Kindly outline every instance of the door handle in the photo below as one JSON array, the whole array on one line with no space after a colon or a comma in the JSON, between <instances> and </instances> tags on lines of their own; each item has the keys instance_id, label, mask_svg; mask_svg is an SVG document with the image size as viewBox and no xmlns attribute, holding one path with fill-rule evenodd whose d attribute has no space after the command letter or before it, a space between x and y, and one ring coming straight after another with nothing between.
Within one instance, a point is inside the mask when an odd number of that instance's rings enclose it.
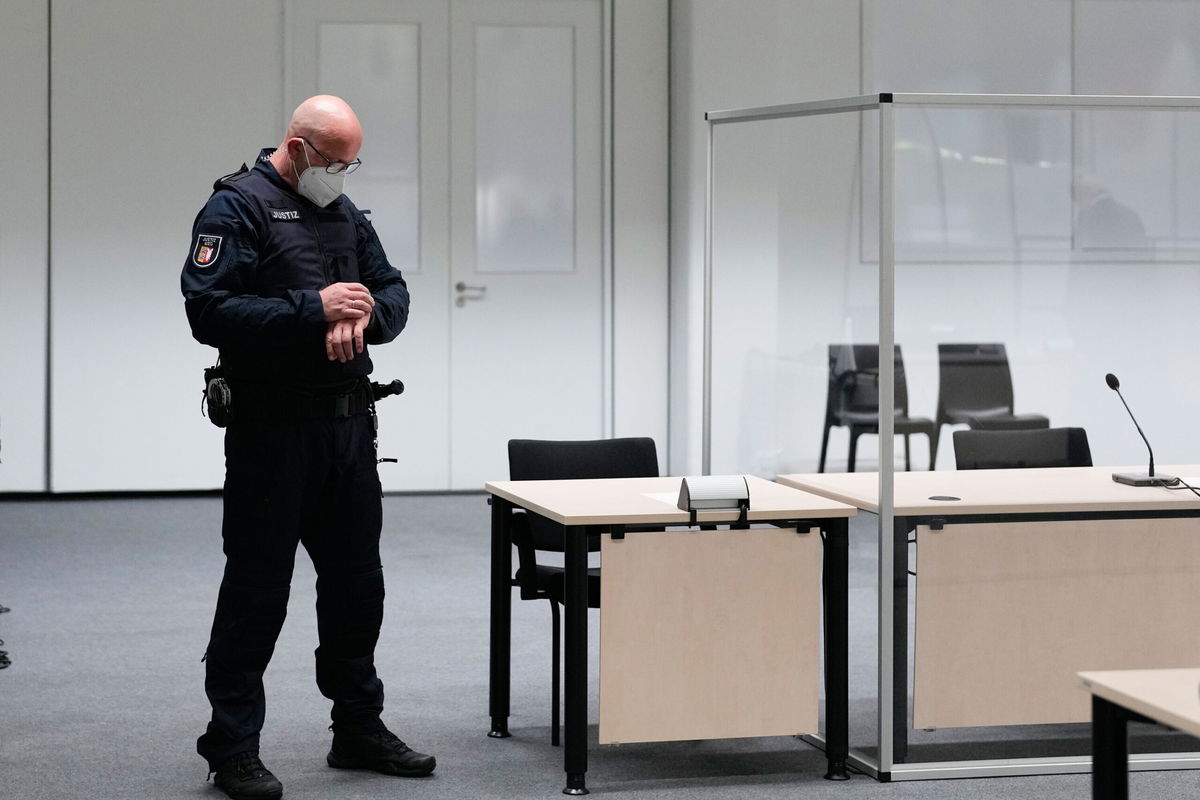
<instances>
[{"instance_id":1,"label":"door handle","mask_svg":"<svg viewBox=\"0 0 1200 800\"><path fill-rule=\"evenodd\" d=\"M483 299L487 289L487 286L472 286L460 281L455 284L455 289L458 294L455 301L456 307L463 307L468 300L479 300Z\"/></svg>"}]
</instances>

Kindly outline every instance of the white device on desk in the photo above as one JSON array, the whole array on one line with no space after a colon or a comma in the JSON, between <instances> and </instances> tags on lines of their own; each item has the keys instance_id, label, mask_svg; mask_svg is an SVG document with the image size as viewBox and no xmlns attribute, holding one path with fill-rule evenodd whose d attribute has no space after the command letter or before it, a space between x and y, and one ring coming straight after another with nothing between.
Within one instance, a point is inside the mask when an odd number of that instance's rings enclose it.
<instances>
[{"instance_id":1,"label":"white device on desk","mask_svg":"<svg viewBox=\"0 0 1200 800\"><path fill-rule=\"evenodd\" d=\"M737 524L742 525L746 523L750 503L748 483L743 475L732 476L702 476L684 477L681 482L678 504L678 509L691 513L690 524L696 525L696 511L709 510L739 509L740 513Z\"/></svg>"}]
</instances>

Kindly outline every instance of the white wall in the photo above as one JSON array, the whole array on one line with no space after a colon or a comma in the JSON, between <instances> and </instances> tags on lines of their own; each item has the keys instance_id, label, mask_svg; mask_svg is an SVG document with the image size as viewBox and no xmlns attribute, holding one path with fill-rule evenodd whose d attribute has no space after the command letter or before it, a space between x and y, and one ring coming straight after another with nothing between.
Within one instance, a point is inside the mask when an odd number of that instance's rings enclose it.
<instances>
[{"instance_id":1,"label":"white wall","mask_svg":"<svg viewBox=\"0 0 1200 800\"><path fill-rule=\"evenodd\" d=\"M657 443L660 461L665 469L668 444L668 223L668 139L669 4L667 0L615 0L613 10L613 71L614 91L613 124L613 370L614 394L612 431L615 436L651 436Z\"/></svg>"},{"instance_id":2,"label":"white wall","mask_svg":"<svg viewBox=\"0 0 1200 800\"><path fill-rule=\"evenodd\" d=\"M124 0L118 3L54 2L52 24L52 147L54 166L51 188L52 370L52 491L216 488L223 482L222 433L200 415L201 369L215 360L215 352L193 341L183 311L178 278L188 250L192 223L215 179L254 159L260 147L277 145L284 122L280 3L228 0L191 3Z\"/></svg>"},{"instance_id":3,"label":"white wall","mask_svg":"<svg viewBox=\"0 0 1200 800\"><path fill-rule=\"evenodd\" d=\"M857 94L859 90L859 53L860 19L858 4L844 0L758 0L748 3L733 3L720 0L675 0L672 6L671 189L672 228L671 319L671 431L670 468L673 475L698 472L701 464L701 416L703 300L703 236L706 162L706 123L703 118L706 111Z\"/></svg>"},{"instance_id":4,"label":"white wall","mask_svg":"<svg viewBox=\"0 0 1200 800\"><path fill-rule=\"evenodd\" d=\"M45 489L45 424L47 283L46 268L47 80L46 0L13 0L4 7L4 24L0 26L0 105L6 112L0 115L0 172L4 176L0 196L0 340L6 344L0 349L0 491L40 491Z\"/></svg>"},{"instance_id":5,"label":"white wall","mask_svg":"<svg viewBox=\"0 0 1200 800\"><path fill-rule=\"evenodd\" d=\"M220 487L223 477L222 434L200 415L201 371L216 355L190 338L177 283L193 219L214 180L277 143L285 120L284 0L109 0L17 0L5 6L5 25L0 32L0 97L9 113L0 118L7 192L0 199L0 334L22 346L4 348L0 365L0 492L206 489ZM667 293L667 0L596 0L609 10L614 64L612 215L611 432L616 435L651 435L666 449ZM49 152L54 172L47 182Z\"/></svg>"},{"instance_id":6,"label":"white wall","mask_svg":"<svg viewBox=\"0 0 1200 800\"><path fill-rule=\"evenodd\" d=\"M0 119L3 141L28 145L0 152L10 192L0 199L0 320L6 340L26 343L0 354L0 491L45 489L44 384L47 355L52 365L52 490L205 488L220 485L220 434L198 415L199 373L209 354L188 335L176 283L190 225L211 181L277 138L282 118L282 13L280 0L85 3L74 0L12 0L0 38L0 93L19 112ZM670 408L664 415L661 383L662 297L660 197L654 196L662 163L652 155L660 134L625 128L629 158L614 157L614 191L645 200L645 208L614 216L614 434L655 434L670 420L669 470L678 473L698 470L700 451L701 312L706 110L856 94L888 83L909 90L1027 91L1032 76L1082 92L1197 93L1197 3L1186 0L973 0L973 14L958 0L692 0L670 0ZM651 56L625 62L617 41L616 86L648 82L633 107L663 102L652 83L663 67ZM631 40L652 41L661 31L661 3L647 12L630 0L615 0L617 30L636 6L648 26L625 31ZM46 215L45 148L47 95L53 98L53 207ZM1182 299L1195 289L1192 272L1178 268L1156 282ZM47 257L52 281L52 352L44 353L45 303ZM53 31L53 86L46 90L47 9ZM1176 370L1171 387L1186 395L1186 371ZM878 20L899 9L903 25L880 25ZM1075 62L1062 53L1063 41L1073 42ZM1016 36L1019 47L996 44Z\"/></svg>"},{"instance_id":7,"label":"white wall","mask_svg":"<svg viewBox=\"0 0 1200 800\"><path fill-rule=\"evenodd\" d=\"M717 0L678 0L673 6L673 362L685 366L672 375L673 471L698 470L700 447L704 166L704 111L888 91L1200 94L1200 3L1136 0L865 0L859 3L724 3ZM1169 341L1191 341L1200 281L1195 257L1164 254L1126 257L1106 263L1102 254L1070 254L1055 261L969 256L966 261L909 259L897 269L897 338L904 347L912 412L932 417L937 398L936 345L939 341L1008 341L1014 364L1018 411L1043 411L1056 423L1088 427L1097 463L1137 463L1145 455L1118 402L1100 383L1105 371L1117 371L1150 417L1175 421L1188 418L1194 380L1166 348L1146 347L1136 330L1160 330ZM1028 184L1016 193L1023 222L1057 226L1070 238L1072 153L1097 166L1116 193L1134 203L1173 245L1200 233L1200 204L1189 189L1197 184L1196 119L1126 123L1082 115L1061 125L1063 137L1049 145L1056 164L1044 192ZM757 331L767 357L802 362L805 386L792 375L754 378L778 396L732 397L724 385L713 388L724 418L713 423L738 429L721 444L730 457L714 471L769 471L772 446L783 472L816 468L826 378L808 369L825 343L846 338L828 319L808 328L812 342L780 342L788 314L805 314L806 302L818 318L848 301L837 287L788 287L769 271L759 270L763 286L780 293L746 309L746 326ZM754 202L773 204L780 219L770 219L776 264L813 255L784 253L789 234L783 227L800 202L795 185L780 188L778 173L797 174L810 166L782 163L775 175L748 162L741 165L748 182L726 189L726 270L753 279L763 252L728 253L730 228L746 235L764 216L737 221ZM1165 421L1159 425L1159 461L1192 460L1200 437ZM982 205L1003 196L981 171L960 174L957 190ZM871 235L865 235L862 263L829 262L828 268L856 279L870 269ZM741 374L753 377L767 368L752 364L746 344L722 342L726 355L742 348ZM831 460L845 462L846 434L843 429L831 442ZM1038 200L1052 199L1052 224L1039 217ZM876 442L870 437L860 445L860 457L873 461ZM919 120L909 138L924 144L925 121ZM947 435L940 465L953 467ZM913 164L897 163L903 177L919 174ZM925 465L924 442L916 446L915 467ZM718 149L718 165L740 158ZM1001 120L1020 128L1029 120ZM872 331L854 330L867 342Z\"/></svg>"}]
</instances>

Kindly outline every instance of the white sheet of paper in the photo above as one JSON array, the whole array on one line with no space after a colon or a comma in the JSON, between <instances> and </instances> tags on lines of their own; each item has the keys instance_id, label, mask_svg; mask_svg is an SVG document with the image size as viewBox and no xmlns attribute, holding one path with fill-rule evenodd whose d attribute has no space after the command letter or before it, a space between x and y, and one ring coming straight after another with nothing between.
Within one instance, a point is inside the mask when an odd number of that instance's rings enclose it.
<instances>
[{"instance_id":1,"label":"white sheet of paper","mask_svg":"<svg viewBox=\"0 0 1200 800\"><path fill-rule=\"evenodd\" d=\"M660 501L669 505L677 508L678 504L678 492L658 492L654 493L643 493L643 496Z\"/></svg>"}]
</instances>

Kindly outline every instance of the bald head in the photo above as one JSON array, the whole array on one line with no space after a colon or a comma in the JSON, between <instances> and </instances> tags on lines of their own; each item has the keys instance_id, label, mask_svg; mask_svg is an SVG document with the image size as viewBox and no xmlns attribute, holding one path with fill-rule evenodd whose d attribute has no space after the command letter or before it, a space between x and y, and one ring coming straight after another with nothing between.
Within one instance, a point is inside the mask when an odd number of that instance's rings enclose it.
<instances>
[{"instance_id":1,"label":"bald head","mask_svg":"<svg viewBox=\"0 0 1200 800\"><path fill-rule=\"evenodd\" d=\"M336 143L353 147L355 158L361 143L362 135L361 126L353 110L343 99L330 95L318 95L305 100L294 111L286 133L287 138L299 137L307 138L324 151L323 144L333 147Z\"/></svg>"},{"instance_id":2,"label":"bald head","mask_svg":"<svg viewBox=\"0 0 1200 800\"><path fill-rule=\"evenodd\" d=\"M270 160L282 178L295 187L298 173L311 166L326 166L329 160L348 163L357 158L362 142L362 129L357 117L351 107L343 99L330 95L317 95L302 102L293 113L283 141Z\"/></svg>"}]
</instances>

